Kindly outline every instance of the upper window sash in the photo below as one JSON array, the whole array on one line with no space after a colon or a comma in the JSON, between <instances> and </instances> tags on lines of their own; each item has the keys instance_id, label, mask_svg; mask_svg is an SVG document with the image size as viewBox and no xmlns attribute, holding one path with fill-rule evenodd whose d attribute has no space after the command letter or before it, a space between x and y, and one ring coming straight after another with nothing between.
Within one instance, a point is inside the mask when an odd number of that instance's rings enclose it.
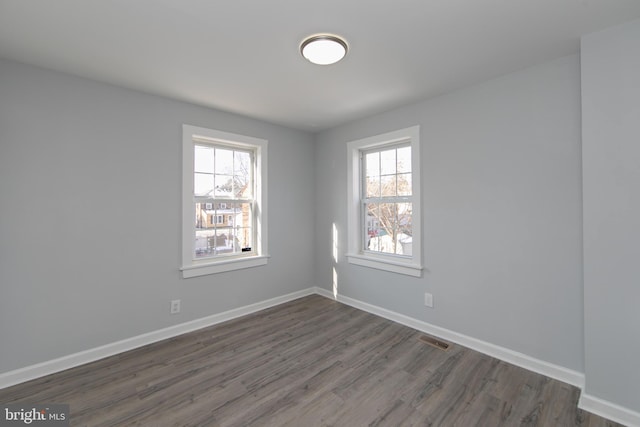
<instances>
[{"instance_id":1,"label":"upper window sash","mask_svg":"<svg viewBox=\"0 0 640 427\"><path fill-rule=\"evenodd\" d=\"M194 198L210 197L216 199L244 199L253 200L256 193L256 179L255 148L246 148L215 140L205 140L200 136L194 143Z\"/></svg>"}]
</instances>

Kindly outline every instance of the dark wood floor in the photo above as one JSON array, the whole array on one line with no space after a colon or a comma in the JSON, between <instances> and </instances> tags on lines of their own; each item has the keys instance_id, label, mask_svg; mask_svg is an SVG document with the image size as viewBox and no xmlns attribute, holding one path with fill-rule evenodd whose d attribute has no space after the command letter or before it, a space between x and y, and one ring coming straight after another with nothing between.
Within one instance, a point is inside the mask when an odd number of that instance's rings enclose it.
<instances>
[{"instance_id":1,"label":"dark wood floor","mask_svg":"<svg viewBox=\"0 0 640 427\"><path fill-rule=\"evenodd\" d=\"M256 425L279 426L519 426L619 426L602 418L577 409L578 389L457 345L444 351L421 342L419 332L319 296L310 296L247 316L16 386L0 390L0 402L69 403L71 410L71 425L86 426L235 426Z\"/></svg>"}]
</instances>

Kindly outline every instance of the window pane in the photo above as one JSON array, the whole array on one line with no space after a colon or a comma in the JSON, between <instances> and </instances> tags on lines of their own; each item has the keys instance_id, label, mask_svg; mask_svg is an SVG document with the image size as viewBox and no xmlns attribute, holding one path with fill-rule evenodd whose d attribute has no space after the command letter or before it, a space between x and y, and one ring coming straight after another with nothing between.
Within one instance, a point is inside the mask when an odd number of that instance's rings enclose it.
<instances>
[{"instance_id":1,"label":"window pane","mask_svg":"<svg viewBox=\"0 0 640 427\"><path fill-rule=\"evenodd\" d=\"M389 243L390 249L388 250L392 253L396 252L395 251L395 237L397 234L397 203L381 203L380 206L380 221L383 228L385 232L389 237L390 242Z\"/></svg>"},{"instance_id":2,"label":"window pane","mask_svg":"<svg viewBox=\"0 0 640 427\"><path fill-rule=\"evenodd\" d=\"M215 225L215 210L212 203L196 203L196 228L204 229L213 228Z\"/></svg>"},{"instance_id":3,"label":"window pane","mask_svg":"<svg viewBox=\"0 0 640 427\"><path fill-rule=\"evenodd\" d=\"M380 152L381 166L381 175L388 175L396 173L396 152L395 148L390 150L387 150Z\"/></svg>"},{"instance_id":4,"label":"window pane","mask_svg":"<svg viewBox=\"0 0 640 427\"><path fill-rule=\"evenodd\" d=\"M252 177L251 158L250 153L238 151L234 151L234 156L234 193L235 197L252 197Z\"/></svg>"},{"instance_id":5,"label":"window pane","mask_svg":"<svg viewBox=\"0 0 640 427\"><path fill-rule=\"evenodd\" d=\"M194 195L199 196L204 196L209 194L213 192L214 186L214 177L212 174L196 173L194 175Z\"/></svg>"},{"instance_id":6,"label":"window pane","mask_svg":"<svg viewBox=\"0 0 640 427\"><path fill-rule=\"evenodd\" d=\"M233 150L217 148L215 150L215 170L216 174L233 175Z\"/></svg>"},{"instance_id":7,"label":"window pane","mask_svg":"<svg viewBox=\"0 0 640 427\"><path fill-rule=\"evenodd\" d=\"M231 233L231 229L221 228L216 230L215 235L215 244L214 253L217 255L221 254L230 253L233 251L233 237Z\"/></svg>"},{"instance_id":8,"label":"window pane","mask_svg":"<svg viewBox=\"0 0 640 427\"><path fill-rule=\"evenodd\" d=\"M381 176L381 193L382 197L391 197L396 196L396 178L395 174L390 176Z\"/></svg>"},{"instance_id":9,"label":"window pane","mask_svg":"<svg viewBox=\"0 0 640 427\"><path fill-rule=\"evenodd\" d=\"M374 197L380 197L380 177L378 176L366 177L366 189L365 193L367 198Z\"/></svg>"},{"instance_id":10,"label":"window pane","mask_svg":"<svg viewBox=\"0 0 640 427\"><path fill-rule=\"evenodd\" d=\"M396 225L397 221L396 208L396 203L384 203L380 204L369 204L366 206L368 239L366 243L366 249L370 251L395 254L395 243L394 239L397 229Z\"/></svg>"},{"instance_id":11,"label":"window pane","mask_svg":"<svg viewBox=\"0 0 640 427\"><path fill-rule=\"evenodd\" d=\"M252 203L234 203L230 212L234 216L233 221L233 226L238 227L252 227Z\"/></svg>"},{"instance_id":12,"label":"window pane","mask_svg":"<svg viewBox=\"0 0 640 427\"><path fill-rule=\"evenodd\" d=\"M396 251L397 219L397 212L396 203L383 203L379 204L369 204L366 209L367 213L367 218L368 240L366 243L366 249L371 251L394 254Z\"/></svg>"},{"instance_id":13,"label":"window pane","mask_svg":"<svg viewBox=\"0 0 640 427\"><path fill-rule=\"evenodd\" d=\"M411 172L411 147L409 146L407 147L399 148L397 151L397 172L402 173Z\"/></svg>"},{"instance_id":14,"label":"window pane","mask_svg":"<svg viewBox=\"0 0 640 427\"><path fill-rule=\"evenodd\" d=\"M379 164L380 160L379 151L374 153L370 153L366 154L365 158L366 168L366 177L380 176L380 166Z\"/></svg>"},{"instance_id":15,"label":"window pane","mask_svg":"<svg viewBox=\"0 0 640 427\"><path fill-rule=\"evenodd\" d=\"M252 233L251 228L241 228L237 227L239 228L234 228L234 232L235 252L248 252L253 250L252 243Z\"/></svg>"},{"instance_id":16,"label":"window pane","mask_svg":"<svg viewBox=\"0 0 640 427\"><path fill-rule=\"evenodd\" d=\"M366 219L365 217L367 234L365 241L365 249L373 250L377 250L377 237L381 235L381 229L379 219L379 204L374 203L372 204L365 204Z\"/></svg>"},{"instance_id":17,"label":"window pane","mask_svg":"<svg viewBox=\"0 0 640 427\"><path fill-rule=\"evenodd\" d=\"M246 177L242 176L234 175L233 180L233 193L234 197L239 198L251 198L253 195L253 190L251 181Z\"/></svg>"},{"instance_id":18,"label":"window pane","mask_svg":"<svg viewBox=\"0 0 640 427\"><path fill-rule=\"evenodd\" d=\"M399 196L408 196L412 195L412 188L411 173L407 173L403 174L397 174L397 192Z\"/></svg>"},{"instance_id":19,"label":"window pane","mask_svg":"<svg viewBox=\"0 0 640 427\"><path fill-rule=\"evenodd\" d=\"M398 232L396 250L396 254L412 255L412 203L397 203L398 227Z\"/></svg>"},{"instance_id":20,"label":"window pane","mask_svg":"<svg viewBox=\"0 0 640 427\"><path fill-rule=\"evenodd\" d=\"M252 230L253 226L252 219L253 218L252 211L252 203L235 203L233 211L233 229L236 246L234 250L241 253L243 249L248 250L252 250L252 242L253 234Z\"/></svg>"},{"instance_id":21,"label":"window pane","mask_svg":"<svg viewBox=\"0 0 640 427\"><path fill-rule=\"evenodd\" d=\"M195 235L195 258L202 258L212 256L214 251L215 245L215 241L214 237L215 231L214 229L202 229L196 228Z\"/></svg>"},{"instance_id":22,"label":"window pane","mask_svg":"<svg viewBox=\"0 0 640 427\"><path fill-rule=\"evenodd\" d=\"M203 203L196 203L195 206L195 227L196 229L200 229L205 228L206 219L203 216L203 211L205 208L205 204Z\"/></svg>"},{"instance_id":23,"label":"window pane","mask_svg":"<svg viewBox=\"0 0 640 427\"><path fill-rule=\"evenodd\" d=\"M222 197L231 198L233 193L232 194L233 177L230 175L215 175L215 197Z\"/></svg>"},{"instance_id":24,"label":"window pane","mask_svg":"<svg viewBox=\"0 0 640 427\"><path fill-rule=\"evenodd\" d=\"M194 148L194 171L199 172L214 173L214 151L213 147L204 146L196 145Z\"/></svg>"}]
</instances>

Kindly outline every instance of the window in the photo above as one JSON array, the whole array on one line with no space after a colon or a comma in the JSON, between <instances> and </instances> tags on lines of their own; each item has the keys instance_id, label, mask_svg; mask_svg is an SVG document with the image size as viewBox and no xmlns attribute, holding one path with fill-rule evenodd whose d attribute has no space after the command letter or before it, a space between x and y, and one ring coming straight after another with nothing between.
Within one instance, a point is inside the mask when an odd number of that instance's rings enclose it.
<instances>
[{"instance_id":1,"label":"window","mask_svg":"<svg viewBox=\"0 0 640 427\"><path fill-rule=\"evenodd\" d=\"M349 180L348 193L348 262L359 265L415 276L421 276L421 217L419 147L419 126L409 128L348 143L349 166L348 175Z\"/></svg>"},{"instance_id":2,"label":"window","mask_svg":"<svg viewBox=\"0 0 640 427\"><path fill-rule=\"evenodd\" d=\"M266 167L267 141L260 139L192 126L183 125L183 226L182 272L185 278L262 265L267 263L266 238Z\"/></svg>"}]
</instances>

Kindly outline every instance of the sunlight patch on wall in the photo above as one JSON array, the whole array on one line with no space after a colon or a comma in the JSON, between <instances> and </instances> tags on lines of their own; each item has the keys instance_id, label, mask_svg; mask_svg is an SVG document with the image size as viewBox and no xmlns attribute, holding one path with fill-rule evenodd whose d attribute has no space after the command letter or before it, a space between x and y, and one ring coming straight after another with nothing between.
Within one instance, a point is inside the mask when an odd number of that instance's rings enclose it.
<instances>
[{"instance_id":1,"label":"sunlight patch on wall","mask_svg":"<svg viewBox=\"0 0 640 427\"><path fill-rule=\"evenodd\" d=\"M332 225L332 252L334 263L337 264L338 260L338 230L334 222ZM332 279L333 287L333 292L334 298L337 298L338 292L338 277L335 264L333 267L333 281Z\"/></svg>"},{"instance_id":2,"label":"sunlight patch on wall","mask_svg":"<svg viewBox=\"0 0 640 427\"><path fill-rule=\"evenodd\" d=\"M337 229L335 223L333 223L332 226L332 244L333 252L332 250L334 261L336 264L338 261L338 234Z\"/></svg>"}]
</instances>

